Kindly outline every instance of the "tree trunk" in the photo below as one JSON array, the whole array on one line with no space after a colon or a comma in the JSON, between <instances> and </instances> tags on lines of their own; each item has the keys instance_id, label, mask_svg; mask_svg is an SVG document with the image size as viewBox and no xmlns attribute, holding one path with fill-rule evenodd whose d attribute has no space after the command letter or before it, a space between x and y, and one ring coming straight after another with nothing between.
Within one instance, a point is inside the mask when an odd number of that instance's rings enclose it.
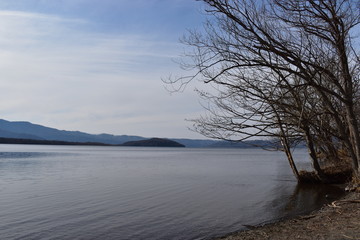
<instances>
[{"instance_id":1,"label":"tree trunk","mask_svg":"<svg viewBox=\"0 0 360 240\"><path fill-rule=\"evenodd\" d=\"M360 155L360 141L359 130L356 118L352 107L347 105L346 109L347 115L347 119L349 130L350 137L352 145L352 149L355 154L355 155L352 159L352 165L354 172L355 176L359 176L360 171L359 167Z\"/></svg>"},{"instance_id":2,"label":"tree trunk","mask_svg":"<svg viewBox=\"0 0 360 240\"><path fill-rule=\"evenodd\" d=\"M292 154L290 150L290 147L286 138L287 137L280 137L281 143L283 147L291 168L295 176L298 181L299 182L301 181L300 176L294 161Z\"/></svg>"},{"instance_id":3,"label":"tree trunk","mask_svg":"<svg viewBox=\"0 0 360 240\"><path fill-rule=\"evenodd\" d=\"M316 173L320 179L321 181L326 182L327 180L327 179L323 171L320 166L314 144L312 137L311 138L309 127L305 126L304 129L306 142L307 142L308 151L312 161L312 165Z\"/></svg>"}]
</instances>

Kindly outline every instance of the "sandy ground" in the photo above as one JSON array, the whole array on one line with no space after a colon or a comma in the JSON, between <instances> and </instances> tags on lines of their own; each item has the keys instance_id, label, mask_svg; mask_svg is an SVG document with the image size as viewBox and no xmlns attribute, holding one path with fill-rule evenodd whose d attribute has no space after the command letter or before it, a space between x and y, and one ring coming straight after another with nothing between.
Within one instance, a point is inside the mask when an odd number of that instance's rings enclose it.
<instances>
[{"instance_id":1,"label":"sandy ground","mask_svg":"<svg viewBox=\"0 0 360 240\"><path fill-rule=\"evenodd\" d=\"M302 216L292 219L257 227L244 231L220 238L223 240L238 240L242 239L251 240L273 239L280 240L296 239L341 240L355 239L360 240L360 193L353 192L346 195L343 199L335 201L319 210L308 215Z\"/></svg>"}]
</instances>

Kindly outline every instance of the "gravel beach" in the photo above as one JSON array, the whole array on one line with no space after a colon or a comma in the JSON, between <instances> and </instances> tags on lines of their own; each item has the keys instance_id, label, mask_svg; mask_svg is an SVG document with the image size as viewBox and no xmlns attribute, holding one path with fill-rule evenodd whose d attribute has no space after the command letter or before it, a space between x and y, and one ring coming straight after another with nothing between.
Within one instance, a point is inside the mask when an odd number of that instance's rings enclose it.
<instances>
[{"instance_id":1,"label":"gravel beach","mask_svg":"<svg viewBox=\"0 0 360 240\"><path fill-rule=\"evenodd\" d=\"M330 204L324 206L319 210L306 215L262 226L258 226L251 229L228 235L217 239L228 240L238 240L242 239L249 240L259 240L266 239L283 240L294 239L341 240L355 239L360 240L360 193L351 192L347 194L344 198L335 201Z\"/></svg>"}]
</instances>

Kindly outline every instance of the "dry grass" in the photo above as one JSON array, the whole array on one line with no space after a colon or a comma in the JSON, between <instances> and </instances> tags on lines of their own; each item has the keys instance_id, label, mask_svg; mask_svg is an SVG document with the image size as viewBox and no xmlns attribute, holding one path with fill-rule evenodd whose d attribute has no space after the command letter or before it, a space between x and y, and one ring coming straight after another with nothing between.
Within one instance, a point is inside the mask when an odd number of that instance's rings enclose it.
<instances>
[{"instance_id":1,"label":"dry grass","mask_svg":"<svg viewBox=\"0 0 360 240\"><path fill-rule=\"evenodd\" d=\"M334 164L323 167L324 179L320 179L320 177L313 171L306 171L302 170L299 172L300 182L305 183L318 183L322 182L329 183L347 183L351 181L352 177L352 169L350 165L346 163L344 164L340 164L334 165Z\"/></svg>"}]
</instances>

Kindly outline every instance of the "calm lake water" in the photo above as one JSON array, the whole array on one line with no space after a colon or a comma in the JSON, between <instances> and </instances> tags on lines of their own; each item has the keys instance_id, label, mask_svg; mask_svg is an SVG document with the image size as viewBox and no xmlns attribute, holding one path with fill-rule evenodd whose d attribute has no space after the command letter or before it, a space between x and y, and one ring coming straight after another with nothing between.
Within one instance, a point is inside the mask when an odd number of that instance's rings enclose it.
<instances>
[{"instance_id":1,"label":"calm lake water","mask_svg":"<svg viewBox=\"0 0 360 240\"><path fill-rule=\"evenodd\" d=\"M252 149L197 149L101 147L76 146L0 145L0 239L150 239L210 239L231 232L246 228L244 225L255 225L275 220L284 217L309 211L318 207L326 201L325 194L329 198L336 197L339 192L335 187L307 186L298 187L287 162L281 153ZM305 151L299 151L296 155L297 159L303 160L307 157Z\"/></svg>"}]
</instances>

